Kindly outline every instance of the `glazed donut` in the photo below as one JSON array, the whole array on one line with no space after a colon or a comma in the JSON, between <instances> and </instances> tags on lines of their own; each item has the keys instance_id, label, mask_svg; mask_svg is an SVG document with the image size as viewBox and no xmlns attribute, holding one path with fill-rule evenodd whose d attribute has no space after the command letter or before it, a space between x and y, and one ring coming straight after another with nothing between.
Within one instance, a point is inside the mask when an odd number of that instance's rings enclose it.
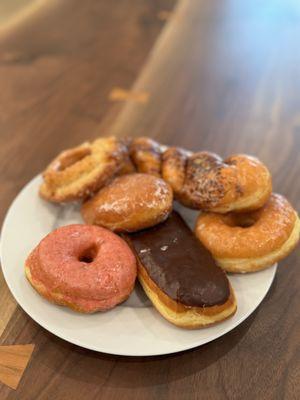
<instances>
[{"instance_id":1,"label":"glazed donut","mask_svg":"<svg viewBox=\"0 0 300 400\"><path fill-rule=\"evenodd\" d=\"M175 193L175 197L184 205L191 208L223 213L231 211L245 211L258 209L266 202L272 192L271 176L267 168L257 159L253 157L245 155L238 155L232 156L223 161L218 155L208 152L199 152L188 156L183 152L179 153L177 150L179 184L173 187ZM170 175L165 172L163 175L167 181L170 181ZM173 176L176 176L176 169L174 166L173 171ZM184 180L183 177L183 170L185 164Z\"/></svg>"},{"instance_id":2,"label":"glazed donut","mask_svg":"<svg viewBox=\"0 0 300 400\"><path fill-rule=\"evenodd\" d=\"M161 145L157 142L149 138L145 137L139 137L133 139L129 147L129 153L132 161L136 168L138 172L143 173L154 175L160 177L161 169L161 165L162 149Z\"/></svg>"},{"instance_id":3,"label":"glazed donut","mask_svg":"<svg viewBox=\"0 0 300 400\"><path fill-rule=\"evenodd\" d=\"M40 188L40 195L45 199L54 202L64 202L82 199L87 197L99 189L109 181L124 165L128 165L127 156L128 151L125 143L120 139L113 137L100 138L91 143L87 142L77 147L62 152L52 161L43 174L44 181Z\"/></svg>"},{"instance_id":4,"label":"glazed donut","mask_svg":"<svg viewBox=\"0 0 300 400\"><path fill-rule=\"evenodd\" d=\"M272 194L269 200L264 207L256 211L238 214L230 213L226 215L222 215L213 213L206 213L200 214L196 223L195 232L197 237L212 254L218 265L228 272L250 272L260 270L270 266L287 256L293 249L299 241L300 223L297 213L286 199L282 196L278 194Z\"/></svg>"},{"instance_id":5,"label":"glazed donut","mask_svg":"<svg viewBox=\"0 0 300 400\"><path fill-rule=\"evenodd\" d=\"M111 308L128 298L134 286L136 275L136 260L128 245L121 238L109 231L100 227L76 224L59 228L47 235L31 253L25 262L25 273L32 286L46 299L57 304L66 306L78 312L89 313L106 310Z\"/></svg>"},{"instance_id":6,"label":"glazed donut","mask_svg":"<svg viewBox=\"0 0 300 400\"><path fill-rule=\"evenodd\" d=\"M147 228L157 224L166 219L171 211L173 199L172 190L168 184L163 180L152 175L136 173L119 177L115 179L107 186L99 191L94 197L82 204L81 213L85 223L99 225L117 232L131 232Z\"/></svg>"}]
</instances>

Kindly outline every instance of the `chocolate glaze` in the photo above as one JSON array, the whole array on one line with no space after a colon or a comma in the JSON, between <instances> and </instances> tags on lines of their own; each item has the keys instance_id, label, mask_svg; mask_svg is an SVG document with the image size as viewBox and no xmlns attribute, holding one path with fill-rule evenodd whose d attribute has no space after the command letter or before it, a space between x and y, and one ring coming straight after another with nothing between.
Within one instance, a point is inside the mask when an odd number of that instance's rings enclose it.
<instances>
[{"instance_id":1,"label":"chocolate glaze","mask_svg":"<svg viewBox=\"0 0 300 400\"><path fill-rule=\"evenodd\" d=\"M140 260L150 277L164 293L174 300L188 306L192 306L201 307L219 305L225 303L228 299L230 294L229 283L225 273L220 268L216 266L211 255L198 240L179 214L174 210L166 221L152 228L131 234L125 235L129 239Z\"/></svg>"}]
</instances>

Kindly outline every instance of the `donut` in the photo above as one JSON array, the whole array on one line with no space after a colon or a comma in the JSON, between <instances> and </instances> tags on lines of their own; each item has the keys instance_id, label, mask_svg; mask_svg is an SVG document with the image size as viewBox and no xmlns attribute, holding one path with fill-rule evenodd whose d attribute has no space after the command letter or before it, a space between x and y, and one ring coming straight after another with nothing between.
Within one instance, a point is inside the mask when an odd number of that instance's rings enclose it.
<instances>
[{"instance_id":1,"label":"donut","mask_svg":"<svg viewBox=\"0 0 300 400\"><path fill-rule=\"evenodd\" d=\"M100 138L91 143L86 142L74 148L62 152L52 161L43 174L43 182L40 188L40 196L49 201L56 202L65 202L77 200L87 197L97 191L109 181L122 167L129 166L127 158L128 149L125 143L120 139L113 137Z\"/></svg>"},{"instance_id":2,"label":"donut","mask_svg":"<svg viewBox=\"0 0 300 400\"><path fill-rule=\"evenodd\" d=\"M93 224L102 226L116 232L131 232L147 228L157 224L161 222L167 218L172 209L173 196L171 187L163 180L152 175L139 173L126 175L115 178L111 183L102 189L92 198L83 203L81 213L84 221L89 224Z\"/></svg>"},{"instance_id":3,"label":"donut","mask_svg":"<svg viewBox=\"0 0 300 400\"><path fill-rule=\"evenodd\" d=\"M221 213L225 213L231 211L248 211L258 209L266 202L270 195L272 190L271 176L267 168L256 158L246 155L235 155L230 157L223 161L221 157L213 153L207 152L200 152L188 155L186 152L174 149L172 154L169 149L164 157L163 155L163 177L170 183L174 190L174 194L177 200L189 208L211 211Z\"/></svg>"},{"instance_id":4,"label":"donut","mask_svg":"<svg viewBox=\"0 0 300 400\"><path fill-rule=\"evenodd\" d=\"M127 299L133 289L136 277L136 262L135 257L125 241L113 233L101 227L77 224L60 227L46 236L30 254L25 263L25 270L26 276L33 287L41 295L51 302L68 307L76 311L84 313L92 313L107 310Z\"/></svg>"},{"instance_id":5,"label":"donut","mask_svg":"<svg viewBox=\"0 0 300 400\"><path fill-rule=\"evenodd\" d=\"M224 215L213 213L204 213L199 216L196 223L195 232L197 237L202 243L211 253L219 266L229 272L250 272L260 270L271 266L288 255L299 242L300 222L297 214L288 201L282 196L278 194L272 194L267 203L259 210L246 213L231 213Z\"/></svg>"},{"instance_id":6,"label":"donut","mask_svg":"<svg viewBox=\"0 0 300 400\"><path fill-rule=\"evenodd\" d=\"M129 147L129 151L130 157L138 172L143 173L151 174L155 176L160 177L161 169L162 147L159 143L149 138L145 137L139 137L133 139Z\"/></svg>"},{"instance_id":7,"label":"donut","mask_svg":"<svg viewBox=\"0 0 300 400\"><path fill-rule=\"evenodd\" d=\"M179 327L190 329L205 327L224 320L235 313L237 306L234 292L224 271L216 265L211 255L199 241L178 213L173 211L166 221L152 228L142 231L125 235L126 239L136 254L138 263L138 278L147 295L159 313L170 322Z\"/></svg>"},{"instance_id":8,"label":"donut","mask_svg":"<svg viewBox=\"0 0 300 400\"><path fill-rule=\"evenodd\" d=\"M119 176L134 173L136 172L136 169L128 154L124 158L124 162L123 162L121 167L116 175L117 176Z\"/></svg>"},{"instance_id":9,"label":"donut","mask_svg":"<svg viewBox=\"0 0 300 400\"><path fill-rule=\"evenodd\" d=\"M185 179L187 159L191 153L182 148L174 147L170 147L163 152L162 159L162 178L169 183L172 188L175 195L181 192L184 184Z\"/></svg>"},{"instance_id":10,"label":"donut","mask_svg":"<svg viewBox=\"0 0 300 400\"><path fill-rule=\"evenodd\" d=\"M117 173L116 172L116 176L120 176L122 175L129 174L137 172L136 168L133 162L130 157L130 153L129 148L131 144L133 139L130 137L122 137L122 139L118 139L126 146L126 150L123 154L123 161L121 167Z\"/></svg>"}]
</instances>

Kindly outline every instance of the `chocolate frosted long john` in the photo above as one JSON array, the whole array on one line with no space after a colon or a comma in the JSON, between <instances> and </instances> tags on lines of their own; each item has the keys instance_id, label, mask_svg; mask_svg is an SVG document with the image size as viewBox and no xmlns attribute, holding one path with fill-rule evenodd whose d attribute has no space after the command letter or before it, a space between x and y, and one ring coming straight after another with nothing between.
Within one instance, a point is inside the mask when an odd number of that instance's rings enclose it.
<instances>
[{"instance_id":1,"label":"chocolate frosted long john","mask_svg":"<svg viewBox=\"0 0 300 400\"><path fill-rule=\"evenodd\" d=\"M211 255L201 244L179 214L173 211L169 218L164 222L152 228L131 234L127 236L130 240L132 246L149 276L164 293L174 300L190 307L201 307L218 305L223 304L229 299L230 293L229 283L225 273L220 268L216 266Z\"/></svg>"}]
</instances>

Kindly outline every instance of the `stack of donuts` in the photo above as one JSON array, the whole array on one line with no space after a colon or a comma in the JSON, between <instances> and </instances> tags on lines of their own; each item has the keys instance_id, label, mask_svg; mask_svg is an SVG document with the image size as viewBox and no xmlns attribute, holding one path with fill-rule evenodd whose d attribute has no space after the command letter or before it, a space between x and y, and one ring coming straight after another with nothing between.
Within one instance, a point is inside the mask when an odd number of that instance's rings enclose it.
<instances>
[{"instance_id":1,"label":"stack of donuts","mask_svg":"<svg viewBox=\"0 0 300 400\"><path fill-rule=\"evenodd\" d=\"M223 320L236 311L236 299L225 272L245 273L260 270L268 267L289 254L299 241L300 225L297 213L283 196L272 193L272 179L267 167L256 158L246 155L234 155L224 160L216 154L204 151L193 153L181 148L164 146L149 138L143 137L122 139L106 136L60 153L44 171L40 194L43 199L57 203L76 201L82 202L81 213L86 225L76 225L50 233L33 251L26 261L26 274L31 283L44 297L82 312L92 312L110 308L129 296L134 284L136 266L139 280L152 303L165 318L176 325L188 328L204 326ZM185 206L200 211L193 234L180 216L172 210L174 199ZM82 275L87 260L96 265L98 273ZM101 242L107 243L111 266L104 257ZM59 252L53 263L50 252L57 248ZM63 260L61 271L57 266L60 256ZM64 255L63 243L65 243L68 257ZM109 271L103 275L103 264Z\"/></svg>"}]
</instances>

